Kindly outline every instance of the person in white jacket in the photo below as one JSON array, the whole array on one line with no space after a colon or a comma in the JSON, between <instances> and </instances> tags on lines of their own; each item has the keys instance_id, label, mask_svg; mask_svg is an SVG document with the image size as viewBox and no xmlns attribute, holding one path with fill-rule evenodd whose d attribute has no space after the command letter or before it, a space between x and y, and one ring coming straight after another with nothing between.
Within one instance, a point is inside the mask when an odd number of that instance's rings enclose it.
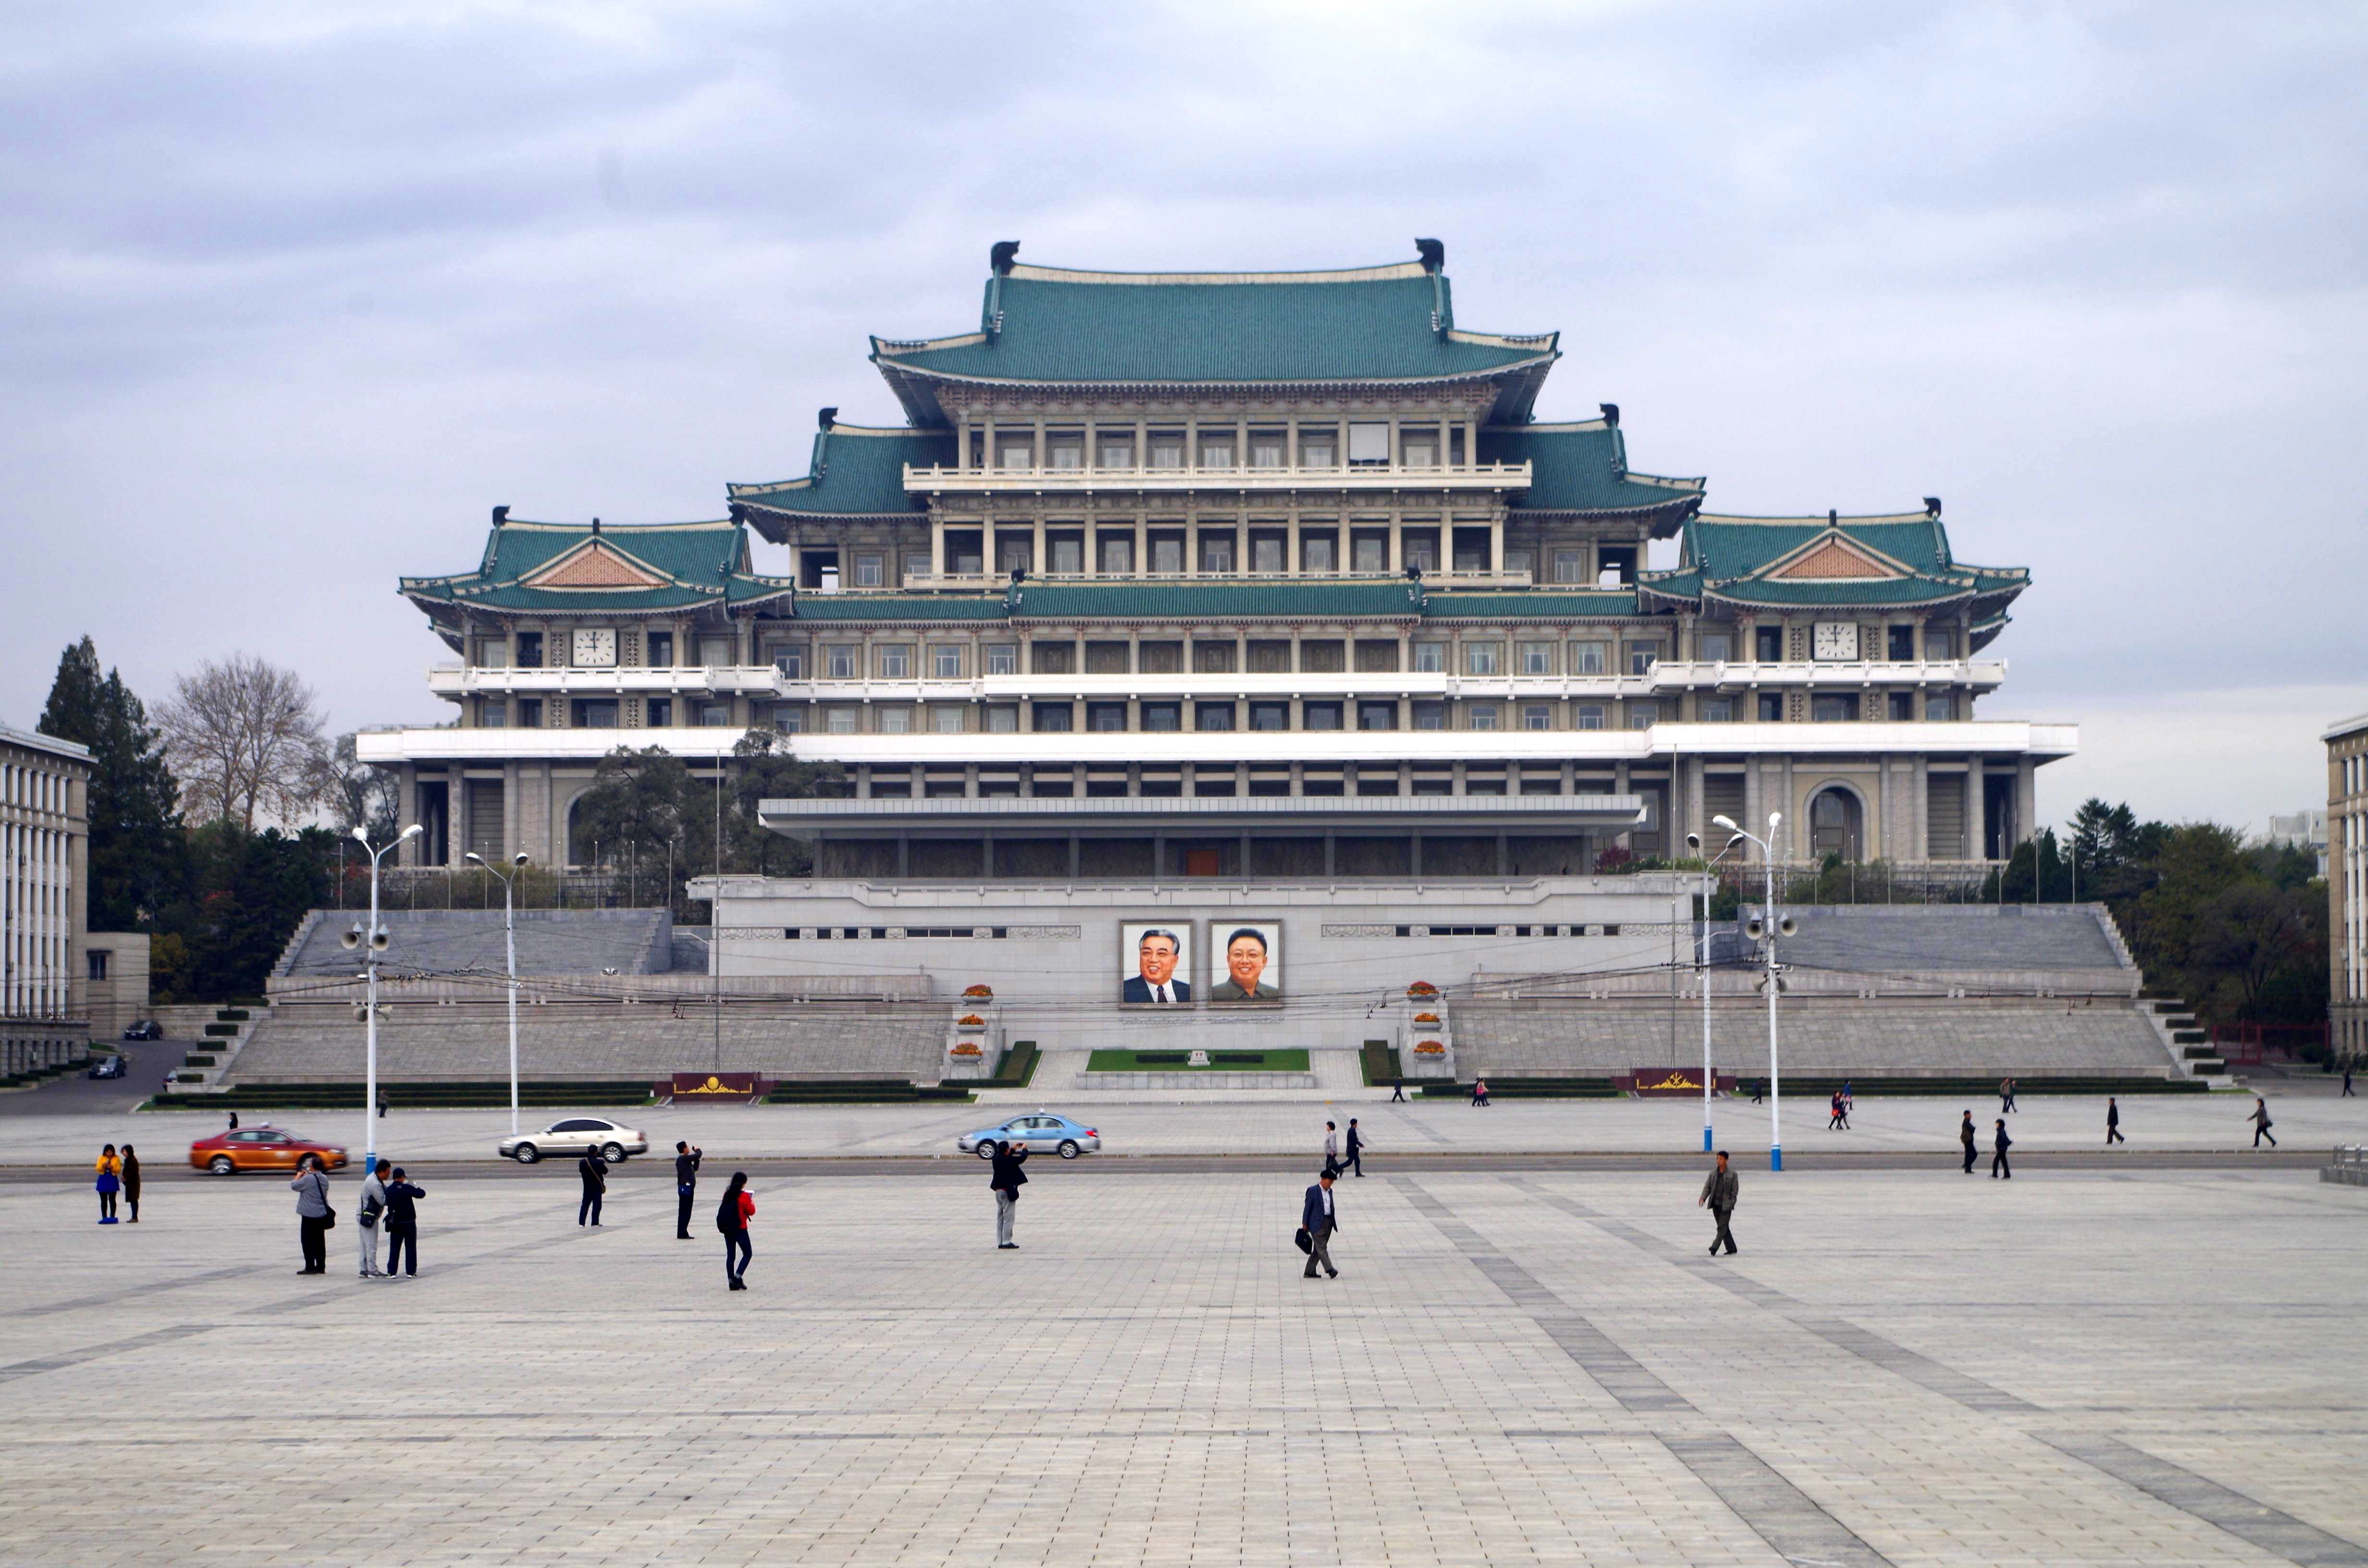
<instances>
[{"instance_id":1,"label":"person in white jacket","mask_svg":"<svg viewBox=\"0 0 2368 1568\"><path fill-rule=\"evenodd\" d=\"M384 1226L386 1194L381 1170L373 1170L365 1178L359 1189L359 1210L356 1217L359 1251L359 1278L383 1277L384 1273L378 1266L380 1238Z\"/></svg>"}]
</instances>

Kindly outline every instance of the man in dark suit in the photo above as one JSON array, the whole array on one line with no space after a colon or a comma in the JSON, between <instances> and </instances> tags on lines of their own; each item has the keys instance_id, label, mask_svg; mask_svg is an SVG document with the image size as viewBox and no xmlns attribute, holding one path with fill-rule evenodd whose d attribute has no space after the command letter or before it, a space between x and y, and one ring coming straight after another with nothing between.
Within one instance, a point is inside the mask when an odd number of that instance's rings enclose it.
<instances>
[{"instance_id":1,"label":"man in dark suit","mask_svg":"<svg viewBox=\"0 0 2368 1568\"><path fill-rule=\"evenodd\" d=\"M696 1176L703 1157L703 1149L694 1148L683 1141L678 1141L675 1167L677 1182L678 1209L677 1239L691 1239L689 1225L695 1200Z\"/></svg>"},{"instance_id":2,"label":"man in dark suit","mask_svg":"<svg viewBox=\"0 0 2368 1568\"><path fill-rule=\"evenodd\" d=\"M579 1175L582 1185L578 1221L579 1226L599 1227L601 1211L609 1166L598 1148L590 1148L579 1161Z\"/></svg>"},{"instance_id":3,"label":"man in dark suit","mask_svg":"<svg viewBox=\"0 0 2368 1568\"><path fill-rule=\"evenodd\" d=\"M400 1166L393 1170L393 1180L385 1184L385 1219L388 1239L386 1277L391 1279L397 1278L395 1271L398 1258L404 1258L404 1278L416 1278L417 1264L417 1220L416 1202L426 1196L424 1188L408 1181L404 1171Z\"/></svg>"},{"instance_id":4,"label":"man in dark suit","mask_svg":"<svg viewBox=\"0 0 2368 1568\"><path fill-rule=\"evenodd\" d=\"M1321 1174L1317 1183L1306 1188L1303 1206L1302 1227L1309 1238L1308 1260L1303 1278L1315 1278L1319 1263L1329 1278L1339 1278L1328 1253L1329 1241L1339 1226L1333 1195L1335 1174L1328 1165Z\"/></svg>"},{"instance_id":5,"label":"man in dark suit","mask_svg":"<svg viewBox=\"0 0 2368 1568\"><path fill-rule=\"evenodd\" d=\"M1731 1169L1728 1151L1717 1151L1715 1168L1707 1176L1697 1206L1707 1206L1716 1220L1716 1232L1708 1250L1713 1257L1720 1252L1722 1244L1730 1256L1737 1250L1730 1228L1731 1216L1739 1197L1739 1176Z\"/></svg>"},{"instance_id":6,"label":"man in dark suit","mask_svg":"<svg viewBox=\"0 0 2368 1568\"><path fill-rule=\"evenodd\" d=\"M1189 1003L1192 998L1189 982L1174 978L1181 949L1180 938L1172 931L1156 928L1144 930L1138 941L1138 976L1127 978L1122 988L1122 1002L1132 1004Z\"/></svg>"}]
</instances>

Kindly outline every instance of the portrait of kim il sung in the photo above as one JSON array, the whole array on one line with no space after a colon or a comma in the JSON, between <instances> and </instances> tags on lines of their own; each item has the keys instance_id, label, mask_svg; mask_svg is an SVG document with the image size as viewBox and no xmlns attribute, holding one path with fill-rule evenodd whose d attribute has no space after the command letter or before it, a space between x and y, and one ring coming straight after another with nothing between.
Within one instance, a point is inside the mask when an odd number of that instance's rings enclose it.
<instances>
[{"instance_id":1,"label":"portrait of kim il sung","mask_svg":"<svg viewBox=\"0 0 2368 1568\"><path fill-rule=\"evenodd\" d=\"M1138 1005L1189 1004L1193 1000L1190 978L1191 926L1186 922L1154 923L1122 923L1121 926L1122 975L1121 1002Z\"/></svg>"},{"instance_id":2,"label":"portrait of kim il sung","mask_svg":"<svg viewBox=\"0 0 2368 1568\"><path fill-rule=\"evenodd\" d=\"M1216 923L1212 925L1212 937L1223 936L1217 957L1225 972L1212 986L1210 998L1215 1003L1279 1003L1281 999L1281 926L1279 922Z\"/></svg>"}]
</instances>

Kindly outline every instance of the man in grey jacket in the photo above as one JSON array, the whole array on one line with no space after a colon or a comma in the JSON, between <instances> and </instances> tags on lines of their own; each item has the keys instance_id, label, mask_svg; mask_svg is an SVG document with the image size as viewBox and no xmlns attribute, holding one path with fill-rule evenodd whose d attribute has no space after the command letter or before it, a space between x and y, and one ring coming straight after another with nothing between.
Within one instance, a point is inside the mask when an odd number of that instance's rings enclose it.
<instances>
[{"instance_id":1,"label":"man in grey jacket","mask_svg":"<svg viewBox=\"0 0 2368 1568\"><path fill-rule=\"evenodd\" d=\"M296 1207L300 1223L300 1245L304 1262L300 1275L326 1274L325 1234L330 1223L332 1210L328 1199L328 1184L318 1156L308 1153L300 1157L298 1174L289 1186L297 1194Z\"/></svg>"},{"instance_id":2,"label":"man in grey jacket","mask_svg":"<svg viewBox=\"0 0 2368 1568\"><path fill-rule=\"evenodd\" d=\"M378 1267L378 1246L386 1204L386 1193L380 1169L373 1169L365 1178L360 1187L356 1224L360 1256L359 1278L383 1277L385 1271Z\"/></svg>"},{"instance_id":3,"label":"man in grey jacket","mask_svg":"<svg viewBox=\"0 0 2368 1568\"><path fill-rule=\"evenodd\" d=\"M1739 1176L1731 1169L1728 1151L1717 1151L1715 1169L1707 1176L1697 1205L1709 1207L1716 1219L1716 1233L1708 1251L1717 1256L1723 1244L1726 1253L1732 1255L1737 1250L1730 1228L1730 1219L1739 1195Z\"/></svg>"}]
</instances>

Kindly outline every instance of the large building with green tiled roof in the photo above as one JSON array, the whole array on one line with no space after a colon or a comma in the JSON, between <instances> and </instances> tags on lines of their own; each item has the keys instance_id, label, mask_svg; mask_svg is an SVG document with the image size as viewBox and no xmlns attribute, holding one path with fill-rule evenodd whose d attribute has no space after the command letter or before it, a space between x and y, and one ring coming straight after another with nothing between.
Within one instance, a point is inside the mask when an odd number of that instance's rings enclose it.
<instances>
[{"instance_id":1,"label":"large building with green tiled roof","mask_svg":"<svg viewBox=\"0 0 2368 1568\"><path fill-rule=\"evenodd\" d=\"M848 767L855 802L783 813L775 825L817 843L822 875L889 879L1202 879L1257 885L1301 879L1582 877L1622 855L1674 857L1717 815L1759 824L1781 812L1785 858L1882 860L1974 878L2029 833L2034 768L2073 748L2072 730L1990 715L2004 665L1986 657L2029 573L1960 562L1934 499L1900 514L1756 517L1705 512L1705 481L1636 471L1616 403L1581 421L1538 417L1558 337L1460 327L1440 246L1425 240L1415 261L1323 273L1113 274L1031 266L996 244L973 329L870 346L905 423L866 427L824 409L803 473L726 487L726 519L646 527L495 521L475 572L401 584L458 659L431 674L458 726L366 735L364 756L398 767L427 863L514 851L578 864L593 853L568 822L598 757L620 743L665 745L704 772L753 725L786 731L799 754Z\"/></svg>"}]
</instances>

